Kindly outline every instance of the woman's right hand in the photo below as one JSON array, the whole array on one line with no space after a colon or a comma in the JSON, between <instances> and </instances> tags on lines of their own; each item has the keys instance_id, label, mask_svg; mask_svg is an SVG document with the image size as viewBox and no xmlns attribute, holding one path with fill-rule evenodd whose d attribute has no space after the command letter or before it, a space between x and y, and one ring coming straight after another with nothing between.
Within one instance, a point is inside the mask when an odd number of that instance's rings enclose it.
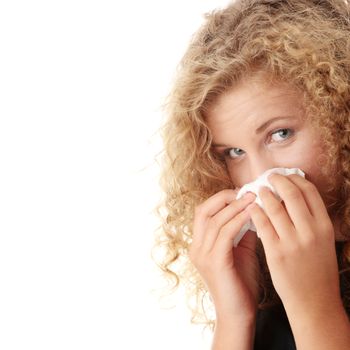
<instances>
[{"instance_id":1,"label":"woman's right hand","mask_svg":"<svg viewBox=\"0 0 350 350\"><path fill-rule=\"evenodd\" d=\"M191 261L197 269L207 286L215 307L217 319L241 321L253 319L256 313L258 293L258 272L259 267L256 252L256 233L251 231L245 234L237 247L233 247L233 241L243 225L250 219L249 214L244 209L255 200L255 194L249 193L236 201L237 190L223 190L212 196L196 208L193 225L193 239L189 249L189 256Z\"/></svg>"}]
</instances>

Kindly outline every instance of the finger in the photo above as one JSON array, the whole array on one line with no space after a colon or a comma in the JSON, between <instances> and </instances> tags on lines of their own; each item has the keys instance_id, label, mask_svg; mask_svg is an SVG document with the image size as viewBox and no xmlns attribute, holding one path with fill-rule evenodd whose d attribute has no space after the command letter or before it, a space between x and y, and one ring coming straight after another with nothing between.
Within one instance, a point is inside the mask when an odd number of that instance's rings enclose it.
<instances>
[{"instance_id":1,"label":"finger","mask_svg":"<svg viewBox=\"0 0 350 350\"><path fill-rule=\"evenodd\" d=\"M248 212L244 210L237 215L224 226L221 229L218 235L217 239L213 248L218 254L224 254L230 252L232 249L234 240L243 225L245 224L250 220ZM219 256L225 256L221 255Z\"/></svg>"},{"instance_id":2,"label":"finger","mask_svg":"<svg viewBox=\"0 0 350 350\"><path fill-rule=\"evenodd\" d=\"M328 235L330 231L334 232L333 224L331 220L324 202L317 188L314 184L309 181L302 178L298 179L297 177L290 177L289 179L299 187L303 194L306 203L308 207L314 223L316 221L319 228L316 233L314 225L310 226L309 230L304 232L303 235L305 238L309 238L316 234L324 234ZM312 226L314 229L310 229Z\"/></svg>"},{"instance_id":3,"label":"finger","mask_svg":"<svg viewBox=\"0 0 350 350\"><path fill-rule=\"evenodd\" d=\"M208 218L215 214L224 208L236 198L236 194L234 190L227 189L219 192L215 194L195 208L193 223L193 229L192 244L195 245L203 240L203 235L207 225Z\"/></svg>"},{"instance_id":4,"label":"finger","mask_svg":"<svg viewBox=\"0 0 350 350\"><path fill-rule=\"evenodd\" d=\"M291 181L288 177L277 174L273 174L277 176L273 176L269 177L269 181L274 187L281 198L284 202L287 212L297 232L303 233L308 231L310 227L310 224L313 220L312 215L306 202L303 193L297 185Z\"/></svg>"},{"instance_id":5,"label":"finger","mask_svg":"<svg viewBox=\"0 0 350 350\"><path fill-rule=\"evenodd\" d=\"M282 204L271 191L268 187L263 187L259 190L259 194L263 204L265 213L269 219L275 230L279 238L286 240L293 239L295 235L295 228L293 223L287 211Z\"/></svg>"},{"instance_id":6,"label":"finger","mask_svg":"<svg viewBox=\"0 0 350 350\"><path fill-rule=\"evenodd\" d=\"M227 189L219 192L215 194L209 198L204 202L196 208L202 217L211 217L221 210L226 206L232 202L236 197L236 191L231 189Z\"/></svg>"},{"instance_id":7,"label":"finger","mask_svg":"<svg viewBox=\"0 0 350 350\"><path fill-rule=\"evenodd\" d=\"M322 198L317 188L314 184L300 176L294 174L287 177L292 182L297 186L298 186L302 193L307 206L310 212L313 217L317 217L320 215L324 215L328 216L328 213Z\"/></svg>"},{"instance_id":8,"label":"finger","mask_svg":"<svg viewBox=\"0 0 350 350\"><path fill-rule=\"evenodd\" d=\"M274 249L274 247L280 240L278 235L274 228L269 219L260 206L255 203L251 203L246 209L257 230L257 235L261 240L265 249Z\"/></svg>"},{"instance_id":9,"label":"finger","mask_svg":"<svg viewBox=\"0 0 350 350\"><path fill-rule=\"evenodd\" d=\"M247 205L251 203L256 197L253 193L247 193L246 195L238 200L235 200L207 221L207 226L204 232L197 237L202 237L201 240L202 240L201 245L204 251L210 251L215 243L220 230L225 225L231 220L238 214L245 209Z\"/></svg>"}]
</instances>

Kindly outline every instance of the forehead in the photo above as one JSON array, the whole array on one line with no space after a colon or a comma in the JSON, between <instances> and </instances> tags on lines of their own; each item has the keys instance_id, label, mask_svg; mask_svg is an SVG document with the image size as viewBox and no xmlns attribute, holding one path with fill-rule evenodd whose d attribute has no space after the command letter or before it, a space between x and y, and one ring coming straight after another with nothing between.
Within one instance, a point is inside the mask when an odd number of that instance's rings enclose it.
<instances>
[{"instance_id":1,"label":"forehead","mask_svg":"<svg viewBox=\"0 0 350 350\"><path fill-rule=\"evenodd\" d=\"M302 99L300 94L294 89L282 84L267 85L262 83L253 83L245 82L230 89L218 96L211 104L206 113L206 120L209 126L213 128L223 126L227 123L233 122L238 125L243 122L248 122L253 126L257 126L263 120L270 117L275 117L279 115L294 114L300 115L302 108Z\"/></svg>"}]
</instances>

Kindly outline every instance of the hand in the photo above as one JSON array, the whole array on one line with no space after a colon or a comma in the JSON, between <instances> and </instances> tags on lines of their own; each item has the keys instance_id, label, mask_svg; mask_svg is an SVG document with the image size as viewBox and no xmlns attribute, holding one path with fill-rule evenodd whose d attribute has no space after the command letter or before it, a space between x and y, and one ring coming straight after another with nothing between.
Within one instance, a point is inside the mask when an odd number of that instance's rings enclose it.
<instances>
[{"instance_id":1,"label":"hand","mask_svg":"<svg viewBox=\"0 0 350 350\"><path fill-rule=\"evenodd\" d=\"M268 188L264 188L259 192L265 209L265 213L257 204L247 208L256 227L258 235L261 239L263 244L269 269L274 286L285 306L291 310L309 310L340 301L339 280L335 245L334 228L321 197L316 187L310 182L298 175L282 176L278 174L274 174L268 178L284 202L284 206L279 202Z\"/></svg>"},{"instance_id":2,"label":"hand","mask_svg":"<svg viewBox=\"0 0 350 350\"><path fill-rule=\"evenodd\" d=\"M244 209L255 199L255 195L250 193L238 200L235 199L237 193L233 190L224 190L217 193L196 208L193 226L193 240L189 250L190 259L201 275L207 286L213 300L218 318L243 319L255 315L258 290L257 278L258 274L258 263L255 251L256 243L256 234L252 232L247 233L236 248L233 247L233 241L240 229L249 219L249 215Z\"/></svg>"}]
</instances>

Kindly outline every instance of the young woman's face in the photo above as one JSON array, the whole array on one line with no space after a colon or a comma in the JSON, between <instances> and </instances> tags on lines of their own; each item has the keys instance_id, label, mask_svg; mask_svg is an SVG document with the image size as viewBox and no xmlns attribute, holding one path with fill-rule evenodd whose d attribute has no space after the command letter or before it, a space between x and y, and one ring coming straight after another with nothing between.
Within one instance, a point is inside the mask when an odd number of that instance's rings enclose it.
<instances>
[{"instance_id":1,"label":"young woman's face","mask_svg":"<svg viewBox=\"0 0 350 350\"><path fill-rule=\"evenodd\" d=\"M332 201L325 195L325 191L329 177L321 174L320 167L324 153L322 146L321 137L304 118L304 114L301 103L301 98L294 92L282 86L269 87L257 84L250 84L246 82L220 96L207 113L207 122L213 136L213 150L225 159L232 182L235 187L241 187L245 184L254 180L267 169L278 167L299 168L305 172L307 180L315 184L326 204Z\"/></svg>"}]
</instances>

